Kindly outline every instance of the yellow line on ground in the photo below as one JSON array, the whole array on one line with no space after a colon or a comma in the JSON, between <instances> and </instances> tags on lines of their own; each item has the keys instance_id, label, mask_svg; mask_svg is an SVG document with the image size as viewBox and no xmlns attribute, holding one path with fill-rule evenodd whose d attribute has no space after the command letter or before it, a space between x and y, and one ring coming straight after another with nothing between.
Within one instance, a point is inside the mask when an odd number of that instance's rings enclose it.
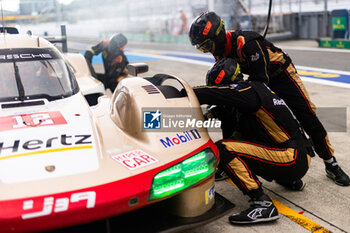
<instances>
[{"instance_id":1,"label":"yellow line on ground","mask_svg":"<svg viewBox=\"0 0 350 233\"><path fill-rule=\"evenodd\" d=\"M288 207L284 205L278 201L271 198L279 213L280 213L289 218L303 227L311 231L312 232L321 233L328 233L331 232L327 229L323 227L299 213Z\"/></svg>"},{"instance_id":2,"label":"yellow line on ground","mask_svg":"<svg viewBox=\"0 0 350 233\"><path fill-rule=\"evenodd\" d=\"M331 231L323 227L299 213L288 207L284 205L280 202L270 197L271 198L279 213L287 217L298 224L312 232L319 233L327 233L331 232ZM225 180L234 185L235 185L229 178Z\"/></svg>"},{"instance_id":3,"label":"yellow line on ground","mask_svg":"<svg viewBox=\"0 0 350 233\"><path fill-rule=\"evenodd\" d=\"M8 156L0 157L0 161L1 160L12 158L25 156L37 154L49 153L63 151L73 150L86 149L91 149L92 147L92 145L89 145L85 146L81 146L71 147L59 148L47 150L37 151L25 153L13 155Z\"/></svg>"}]
</instances>

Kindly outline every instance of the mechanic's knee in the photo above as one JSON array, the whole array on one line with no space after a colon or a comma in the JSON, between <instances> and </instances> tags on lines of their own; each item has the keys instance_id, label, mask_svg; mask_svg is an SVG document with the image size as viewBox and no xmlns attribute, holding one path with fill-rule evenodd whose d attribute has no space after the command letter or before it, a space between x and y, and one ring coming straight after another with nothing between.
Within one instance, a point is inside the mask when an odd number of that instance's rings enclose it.
<instances>
[{"instance_id":1,"label":"mechanic's knee","mask_svg":"<svg viewBox=\"0 0 350 233\"><path fill-rule=\"evenodd\" d=\"M227 164L231 161L236 157L236 154L229 151L227 149L225 145L221 143L223 141L219 141L215 143L219 151L220 159L219 167L225 166Z\"/></svg>"},{"instance_id":2,"label":"mechanic's knee","mask_svg":"<svg viewBox=\"0 0 350 233\"><path fill-rule=\"evenodd\" d=\"M327 134L327 133L324 127L317 117L314 121L308 123L304 128L306 132L311 138L316 139L323 139Z\"/></svg>"}]
</instances>

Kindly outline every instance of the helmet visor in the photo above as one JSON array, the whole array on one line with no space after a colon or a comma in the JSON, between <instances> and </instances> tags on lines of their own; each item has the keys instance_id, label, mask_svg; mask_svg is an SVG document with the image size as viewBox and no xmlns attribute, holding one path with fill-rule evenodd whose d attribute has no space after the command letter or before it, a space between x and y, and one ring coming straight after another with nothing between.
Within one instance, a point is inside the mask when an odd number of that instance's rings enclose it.
<instances>
[{"instance_id":1,"label":"helmet visor","mask_svg":"<svg viewBox=\"0 0 350 233\"><path fill-rule=\"evenodd\" d=\"M213 43L215 43L210 39L209 38L205 40L201 43L196 45L196 49L197 49L205 53L208 52L210 52L211 51L213 47Z\"/></svg>"}]
</instances>

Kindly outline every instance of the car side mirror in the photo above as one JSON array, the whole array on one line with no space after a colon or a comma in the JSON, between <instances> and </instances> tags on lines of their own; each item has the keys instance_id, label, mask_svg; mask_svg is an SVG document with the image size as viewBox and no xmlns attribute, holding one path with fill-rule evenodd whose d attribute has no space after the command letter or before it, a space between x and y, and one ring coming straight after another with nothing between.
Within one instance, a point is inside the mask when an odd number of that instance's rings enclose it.
<instances>
[{"instance_id":1,"label":"car side mirror","mask_svg":"<svg viewBox=\"0 0 350 233\"><path fill-rule=\"evenodd\" d=\"M137 76L138 74L147 72L149 69L148 65L144 63L131 63L133 64L128 64L127 68L128 70L128 74L132 75L133 76Z\"/></svg>"}]
</instances>

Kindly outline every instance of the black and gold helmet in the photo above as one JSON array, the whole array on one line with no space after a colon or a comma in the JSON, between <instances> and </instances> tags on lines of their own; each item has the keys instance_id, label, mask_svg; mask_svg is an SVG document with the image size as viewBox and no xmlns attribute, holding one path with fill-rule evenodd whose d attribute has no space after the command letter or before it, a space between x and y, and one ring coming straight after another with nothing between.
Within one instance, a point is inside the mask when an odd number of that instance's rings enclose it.
<instances>
[{"instance_id":1,"label":"black and gold helmet","mask_svg":"<svg viewBox=\"0 0 350 233\"><path fill-rule=\"evenodd\" d=\"M208 86L219 85L228 85L236 83L243 80L243 75L240 71L240 69L239 65L234 59L230 58L223 58L219 60L208 70L206 77L206 83Z\"/></svg>"},{"instance_id":2,"label":"black and gold helmet","mask_svg":"<svg viewBox=\"0 0 350 233\"><path fill-rule=\"evenodd\" d=\"M218 41L225 40L226 41L225 29L223 20L214 12L205 12L195 18L191 24L189 34L189 38L192 45L196 46L197 49L203 52L211 52L212 47L214 42L217 43Z\"/></svg>"}]
</instances>

